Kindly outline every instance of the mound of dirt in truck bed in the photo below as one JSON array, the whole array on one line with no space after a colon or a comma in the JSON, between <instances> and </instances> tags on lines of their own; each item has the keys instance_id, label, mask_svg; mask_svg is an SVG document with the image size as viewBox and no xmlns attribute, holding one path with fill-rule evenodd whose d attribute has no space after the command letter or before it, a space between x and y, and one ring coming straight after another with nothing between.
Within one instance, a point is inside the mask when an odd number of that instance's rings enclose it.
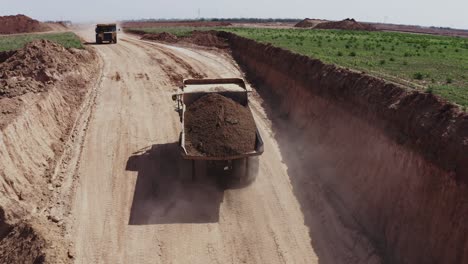
<instances>
[{"instance_id":1,"label":"mound of dirt in truck bed","mask_svg":"<svg viewBox=\"0 0 468 264\"><path fill-rule=\"evenodd\" d=\"M352 30L361 30L372 31L376 30L374 27L368 24L364 23L357 22L356 20L347 18L349 19L344 20L335 22L326 22L317 24L314 28L315 29L333 29Z\"/></svg>"},{"instance_id":2,"label":"mound of dirt in truck bed","mask_svg":"<svg viewBox=\"0 0 468 264\"><path fill-rule=\"evenodd\" d=\"M195 153L207 156L225 156L245 153L253 151L255 147L256 132L256 128L254 120L249 108L221 95L213 93L203 96L188 107L185 113L185 122L186 144L188 153Z\"/></svg>"},{"instance_id":3,"label":"mound of dirt in truck bed","mask_svg":"<svg viewBox=\"0 0 468 264\"><path fill-rule=\"evenodd\" d=\"M13 34L20 33L41 32L51 30L51 28L45 24L31 18L27 16L19 14L14 16L0 16L0 34Z\"/></svg>"},{"instance_id":4,"label":"mound of dirt in truck bed","mask_svg":"<svg viewBox=\"0 0 468 264\"><path fill-rule=\"evenodd\" d=\"M145 34L140 38L144 40L160 41L172 43L177 42L178 40L177 36L167 32L164 32L160 33L151 33Z\"/></svg>"},{"instance_id":5,"label":"mound of dirt in truck bed","mask_svg":"<svg viewBox=\"0 0 468 264\"><path fill-rule=\"evenodd\" d=\"M48 85L58 80L63 73L70 71L77 65L77 59L76 55L77 51L66 49L62 46L53 42L45 40L36 40L26 45L24 48L14 52L8 52L0 54L0 99L6 97L10 98L22 95L29 92L42 92L46 90Z\"/></svg>"}]
</instances>

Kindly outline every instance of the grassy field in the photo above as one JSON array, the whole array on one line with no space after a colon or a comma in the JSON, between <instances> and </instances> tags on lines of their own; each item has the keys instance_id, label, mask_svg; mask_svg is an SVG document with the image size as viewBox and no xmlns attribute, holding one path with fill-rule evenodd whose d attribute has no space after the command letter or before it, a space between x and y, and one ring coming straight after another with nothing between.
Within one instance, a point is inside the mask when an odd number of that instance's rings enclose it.
<instances>
[{"instance_id":1,"label":"grassy field","mask_svg":"<svg viewBox=\"0 0 468 264\"><path fill-rule=\"evenodd\" d=\"M353 69L367 72L392 81L399 82L414 88L424 89L465 107L468 107L468 39L460 38L385 32L374 32L327 30L266 29L242 28L227 28L223 30L232 32L244 37L271 44L330 63Z\"/></svg>"},{"instance_id":2,"label":"grassy field","mask_svg":"<svg viewBox=\"0 0 468 264\"><path fill-rule=\"evenodd\" d=\"M26 44L36 39L45 39L53 41L62 45L67 48L83 48L82 44L79 38L75 34L70 32L64 33L39 34L16 35L12 36L0 36L0 52L3 51L15 50L21 48Z\"/></svg>"},{"instance_id":3,"label":"grassy field","mask_svg":"<svg viewBox=\"0 0 468 264\"><path fill-rule=\"evenodd\" d=\"M142 28L136 29L149 33L169 32L178 36L188 36L192 30L211 30L215 29L227 31L265 43L270 43L274 45L330 63L356 70L363 71L376 76L414 88L431 92L465 107L468 107L468 39L461 38L386 32L377 32L325 30L276 29L254 28L203 28L181 27L161 27L159 28Z\"/></svg>"}]
</instances>

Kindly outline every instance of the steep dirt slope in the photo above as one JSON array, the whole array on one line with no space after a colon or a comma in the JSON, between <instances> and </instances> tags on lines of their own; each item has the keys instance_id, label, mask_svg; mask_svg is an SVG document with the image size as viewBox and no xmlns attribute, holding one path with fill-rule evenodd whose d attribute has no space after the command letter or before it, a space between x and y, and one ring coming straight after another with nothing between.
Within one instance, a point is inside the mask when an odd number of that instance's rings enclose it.
<instances>
[{"instance_id":1,"label":"steep dirt slope","mask_svg":"<svg viewBox=\"0 0 468 264\"><path fill-rule=\"evenodd\" d=\"M6 60L0 63L0 81L2 88L0 95L0 116L1 120L0 137L0 258L8 263L40 263L48 258L46 252L57 249L62 257L66 256L66 251L61 243L61 228L66 211L67 201L70 191L72 178L65 178L61 175L54 173L56 166L60 164L65 145L69 142L81 104L87 96L89 87L99 71L96 54L88 50L68 50L52 42L46 41L36 41L29 44L23 49L10 54Z\"/></svg>"},{"instance_id":2,"label":"steep dirt slope","mask_svg":"<svg viewBox=\"0 0 468 264\"><path fill-rule=\"evenodd\" d=\"M352 232L369 238L375 248L374 254L379 254L387 263L466 263L468 259L468 227L464 224L468 219L467 187L468 179L468 117L466 113L430 94L407 91L402 88L362 74L342 69L274 47L262 44L227 33L222 33L230 41L234 56L243 67L268 105L275 105L268 113L276 128L276 137L288 168L288 173L305 217L312 239L327 226L317 228L317 223L315 198L317 186L340 217L340 221ZM339 252L334 248L327 247L330 237L319 237L311 241L320 259L327 263L334 263L333 258ZM349 247L361 238L350 236Z\"/></svg>"}]
</instances>

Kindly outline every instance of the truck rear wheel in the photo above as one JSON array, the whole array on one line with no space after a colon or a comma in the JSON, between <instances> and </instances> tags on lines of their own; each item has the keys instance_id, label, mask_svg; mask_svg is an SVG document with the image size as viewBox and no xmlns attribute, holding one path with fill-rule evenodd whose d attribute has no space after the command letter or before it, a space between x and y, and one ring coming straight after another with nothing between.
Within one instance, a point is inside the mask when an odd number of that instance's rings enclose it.
<instances>
[{"instance_id":1,"label":"truck rear wheel","mask_svg":"<svg viewBox=\"0 0 468 264\"><path fill-rule=\"evenodd\" d=\"M234 188L238 187L238 188L246 186L254 182L257 176L259 167L259 157L250 157L248 158L238 159L232 161L232 175L231 183L229 187Z\"/></svg>"}]
</instances>

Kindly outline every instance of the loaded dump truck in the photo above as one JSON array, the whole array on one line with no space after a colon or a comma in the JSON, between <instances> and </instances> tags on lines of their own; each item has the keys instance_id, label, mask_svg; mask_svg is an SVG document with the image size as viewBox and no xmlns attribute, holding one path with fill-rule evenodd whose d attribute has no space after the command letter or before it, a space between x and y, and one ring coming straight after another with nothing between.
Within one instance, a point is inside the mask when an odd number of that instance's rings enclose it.
<instances>
[{"instance_id":1,"label":"loaded dump truck","mask_svg":"<svg viewBox=\"0 0 468 264\"><path fill-rule=\"evenodd\" d=\"M214 171L228 187L237 186L245 186L255 180L259 164L259 156L264 152L264 144L248 105L248 92L244 81L238 77L228 79L189 79L185 80L177 93L172 96L173 100L177 102L177 108L182 126L179 138L179 144L182 157L186 160L191 161L192 178L195 178L197 170L205 170L197 173L205 174ZM201 162L205 163L200 166L195 166Z\"/></svg>"},{"instance_id":2,"label":"loaded dump truck","mask_svg":"<svg viewBox=\"0 0 468 264\"><path fill-rule=\"evenodd\" d=\"M109 43L117 43L117 28L116 24L97 24L95 29L96 35L96 42L97 44L101 44L105 42Z\"/></svg>"}]
</instances>

